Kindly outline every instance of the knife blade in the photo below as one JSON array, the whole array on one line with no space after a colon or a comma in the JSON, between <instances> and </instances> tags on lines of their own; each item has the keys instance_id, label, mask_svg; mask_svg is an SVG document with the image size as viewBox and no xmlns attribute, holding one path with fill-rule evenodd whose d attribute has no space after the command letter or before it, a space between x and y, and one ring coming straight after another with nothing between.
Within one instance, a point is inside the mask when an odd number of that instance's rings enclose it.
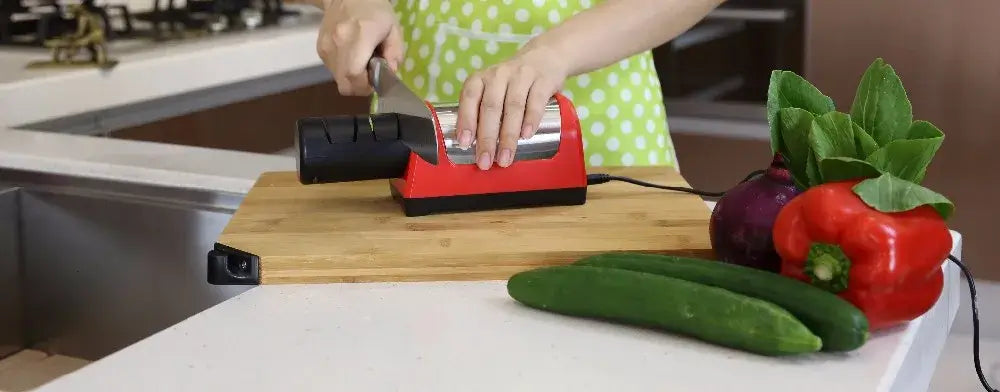
<instances>
[{"instance_id":1,"label":"knife blade","mask_svg":"<svg viewBox=\"0 0 1000 392\"><path fill-rule=\"evenodd\" d=\"M420 157L433 165L438 165L438 134L435 130L432 114L426 103L405 85L393 72L384 58L374 55L370 60L368 66L369 80L376 93L374 113L397 113L400 121L399 128L400 140L415 153Z\"/></svg>"}]
</instances>

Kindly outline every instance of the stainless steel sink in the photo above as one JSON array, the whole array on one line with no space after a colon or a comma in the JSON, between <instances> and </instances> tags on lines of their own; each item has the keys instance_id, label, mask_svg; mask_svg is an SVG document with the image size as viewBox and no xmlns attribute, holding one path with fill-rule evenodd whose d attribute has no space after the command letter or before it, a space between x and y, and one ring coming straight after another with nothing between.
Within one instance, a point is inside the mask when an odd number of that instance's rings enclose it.
<instances>
[{"instance_id":1,"label":"stainless steel sink","mask_svg":"<svg viewBox=\"0 0 1000 392\"><path fill-rule=\"evenodd\" d=\"M251 286L213 286L206 282L206 256L243 196L24 172L0 170L0 358L27 348L89 360L97 360L247 290Z\"/></svg>"}]
</instances>

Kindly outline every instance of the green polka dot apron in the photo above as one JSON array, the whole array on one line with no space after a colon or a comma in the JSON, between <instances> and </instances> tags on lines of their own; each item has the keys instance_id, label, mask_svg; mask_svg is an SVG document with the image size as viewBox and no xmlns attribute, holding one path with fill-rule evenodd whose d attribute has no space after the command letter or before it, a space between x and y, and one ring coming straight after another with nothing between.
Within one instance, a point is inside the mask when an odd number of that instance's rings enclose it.
<instances>
[{"instance_id":1,"label":"green polka dot apron","mask_svg":"<svg viewBox=\"0 0 1000 392\"><path fill-rule=\"evenodd\" d=\"M462 85L468 75L509 58L525 43L548 28L591 6L591 0L504 0L500 1L396 0L393 4L401 25L406 48L404 60L399 70L400 78L414 91L432 103L457 103ZM575 105L581 125L586 159L591 166L648 166L657 165L677 167L673 146L668 131L661 89L650 51L646 51L604 68L568 79L562 91Z\"/></svg>"}]
</instances>

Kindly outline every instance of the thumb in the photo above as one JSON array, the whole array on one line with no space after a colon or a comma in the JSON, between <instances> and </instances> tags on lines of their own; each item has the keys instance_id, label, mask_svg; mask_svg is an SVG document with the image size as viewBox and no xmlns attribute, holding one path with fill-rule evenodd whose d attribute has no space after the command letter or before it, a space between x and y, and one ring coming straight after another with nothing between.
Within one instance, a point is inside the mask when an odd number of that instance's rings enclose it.
<instances>
[{"instance_id":1,"label":"thumb","mask_svg":"<svg viewBox=\"0 0 1000 392\"><path fill-rule=\"evenodd\" d=\"M401 30L398 24L393 24L386 38L381 46L382 50L381 56L385 58L394 72L398 72L399 64L403 61L404 53L404 44Z\"/></svg>"}]
</instances>

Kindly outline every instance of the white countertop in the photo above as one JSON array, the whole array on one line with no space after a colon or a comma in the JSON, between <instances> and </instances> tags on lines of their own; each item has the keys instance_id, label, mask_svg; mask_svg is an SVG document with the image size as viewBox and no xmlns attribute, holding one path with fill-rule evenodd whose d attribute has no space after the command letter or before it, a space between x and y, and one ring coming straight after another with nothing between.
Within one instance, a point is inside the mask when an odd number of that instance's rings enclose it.
<instances>
[{"instance_id":1,"label":"white countertop","mask_svg":"<svg viewBox=\"0 0 1000 392\"><path fill-rule=\"evenodd\" d=\"M30 70L24 67L31 61L49 59L47 50L32 48L3 48L0 52L0 128L11 127L173 96L323 65L314 48L320 15L314 8L290 5L304 14L295 25L263 28L257 31L221 35L199 39L157 44L129 41L114 41L108 51L121 62L109 72L91 68L67 70L50 69Z\"/></svg>"},{"instance_id":2,"label":"white countertop","mask_svg":"<svg viewBox=\"0 0 1000 392\"><path fill-rule=\"evenodd\" d=\"M805 385L810 392L843 391L912 392L926 390L959 305L958 268L945 263L946 286L938 303L927 314L904 327L874 335L864 347L847 354L819 354L782 359L765 357L719 347L671 334L552 314L524 307L507 297L504 281L340 284L259 286L43 387L37 392L238 390L247 392L284 390L305 391L577 391L642 390L701 391L802 391ZM954 251L960 256L961 237L954 233Z\"/></svg>"},{"instance_id":3,"label":"white countertop","mask_svg":"<svg viewBox=\"0 0 1000 392\"><path fill-rule=\"evenodd\" d=\"M47 121L83 113L91 114L144 102L157 102L181 95L248 83L251 87L230 92L243 95L225 99L244 99L282 86L261 87L261 79L323 65L314 51L319 14L313 7L290 5L305 14L294 25L155 45L125 41L115 42L111 52L122 62L109 72L92 69L60 70L30 70L23 68L28 62L47 58L47 52L36 48L0 49L0 167L135 182L146 184L209 190L242 194L248 191L262 171L295 170L295 161L291 157L87 136L13 129L17 125ZM208 99L183 100L175 104L189 111L220 103L216 94ZM157 108L144 108L137 115L144 116ZM307 82L309 77L291 80L292 84Z\"/></svg>"},{"instance_id":4,"label":"white countertop","mask_svg":"<svg viewBox=\"0 0 1000 392\"><path fill-rule=\"evenodd\" d=\"M247 193L262 171L296 170L295 159L291 157L147 142L45 132L0 129L0 167L32 171L126 181L144 184L207 190L241 194Z\"/></svg>"}]
</instances>

